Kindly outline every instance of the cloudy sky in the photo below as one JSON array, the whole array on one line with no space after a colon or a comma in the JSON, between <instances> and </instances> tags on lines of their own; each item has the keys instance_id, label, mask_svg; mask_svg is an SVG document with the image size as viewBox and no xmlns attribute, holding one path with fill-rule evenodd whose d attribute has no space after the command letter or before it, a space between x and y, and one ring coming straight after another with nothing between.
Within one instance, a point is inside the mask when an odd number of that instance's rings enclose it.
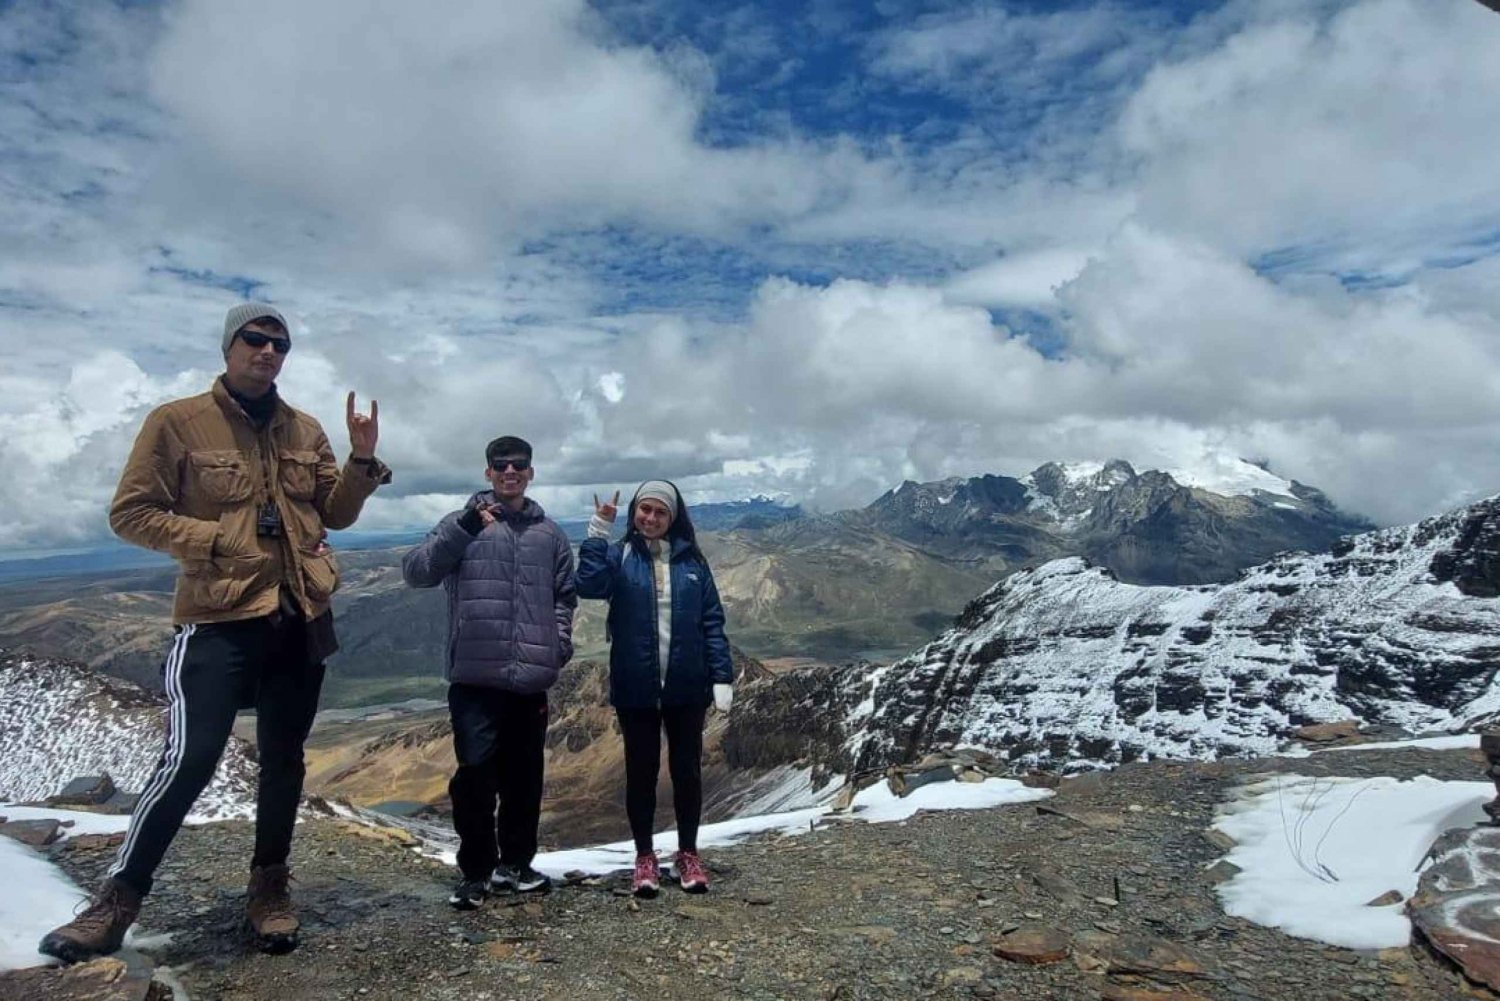
<instances>
[{"instance_id":1,"label":"cloudy sky","mask_svg":"<svg viewBox=\"0 0 1500 1001\"><path fill-rule=\"evenodd\" d=\"M1411 520L1500 490L1500 17L1473 0L1174 2L683 2L676 0L331 3L302 0L22 3L0 4L0 548L63 546L106 537L104 509L140 418L155 403L205 389L217 371L223 311L244 297L272 299L292 317L295 341L280 387L343 447L343 391L381 400L382 452L397 477L366 509L366 529L427 525L480 482L483 442L503 432L537 444L537 496L559 517L582 514L593 491L663 474L699 501L774 494L826 509L865 503L901 479L1028 471L1042 462L1126 458L1140 467L1172 467L1221 453L1255 458L1383 524Z\"/></svg>"}]
</instances>

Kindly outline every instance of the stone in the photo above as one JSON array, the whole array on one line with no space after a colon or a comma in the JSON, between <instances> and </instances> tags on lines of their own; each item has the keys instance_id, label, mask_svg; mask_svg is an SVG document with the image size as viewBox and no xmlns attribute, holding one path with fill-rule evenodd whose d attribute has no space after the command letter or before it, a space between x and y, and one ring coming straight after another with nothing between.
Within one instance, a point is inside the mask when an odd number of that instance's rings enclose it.
<instances>
[{"instance_id":1,"label":"stone","mask_svg":"<svg viewBox=\"0 0 1500 1001\"><path fill-rule=\"evenodd\" d=\"M902 788L897 794L903 797L926 785L942 782L950 782L955 780L956 776L954 768L949 764L943 764L938 766L916 771L907 772L903 776Z\"/></svg>"},{"instance_id":2,"label":"stone","mask_svg":"<svg viewBox=\"0 0 1500 1001\"><path fill-rule=\"evenodd\" d=\"M1359 721L1354 718L1340 721L1307 725L1294 729L1290 735L1295 739L1312 743L1325 743L1342 740L1354 740L1360 737Z\"/></svg>"},{"instance_id":3,"label":"stone","mask_svg":"<svg viewBox=\"0 0 1500 1001\"><path fill-rule=\"evenodd\" d=\"M1067 958L1072 952L1071 937L1065 932L1055 928L1040 926L1024 926L992 943L992 951L997 957L1014 962L1032 965L1041 965L1059 962Z\"/></svg>"},{"instance_id":4,"label":"stone","mask_svg":"<svg viewBox=\"0 0 1500 1001\"><path fill-rule=\"evenodd\" d=\"M1376 907L1381 907L1401 903L1405 898L1398 890L1389 890L1367 902L1365 906Z\"/></svg>"},{"instance_id":5,"label":"stone","mask_svg":"<svg viewBox=\"0 0 1500 1001\"><path fill-rule=\"evenodd\" d=\"M63 790L47 801L54 805L95 805L107 802L116 793L116 787L110 776L106 773L101 775L76 778L65 786Z\"/></svg>"},{"instance_id":6,"label":"stone","mask_svg":"<svg viewBox=\"0 0 1500 1001\"><path fill-rule=\"evenodd\" d=\"M1222 851L1229 852L1238 845L1235 839L1214 827L1203 831L1203 838L1210 844Z\"/></svg>"},{"instance_id":7,"label":"stone","mask_svg":"<svg viewBox=\"0 0 1500 1001\"><path fill-rule=\"evenodd\" d=\"M983 979L983 971L975 967L967 966L962 966L949 969L943 974L943 986L971 986L978 985Z\"/></svg>"},{"instance_id":8,"label":"stone","mask_svg":"<svg viewBox=\"0 0 1500 1001\"><path fill-rule=\"evenodd\" d=\"M20 970L0 972L0 999L47 999L51 1001L171 1001L173 993L170 987L152 980L150 969L140 963L127 963L116 957L105 957L65 967L38 966Z\"/></svg>"},{"instance_id":9,"label":"stone","mask_svg":"<svg viewBox=\"0 0 1500 1001\"><path fill-rule=\"evenodd\" d=\"M1242 871L1241 867L1222 859L1204 870L1204 878L1211 885L1217 885L1232 879Z\"/></svg>"},{"instance_id":10,"label":"stone","mask_svg":"<svg viewBox=\"0 0 1500 1001\"><path fill-rule=\"evenodd\" d=\"M1114 938L1102 952L1110 974L1143 974L1155 977L1190 978L1206 976L1209 972L1206 964L1185 947L1157 936L1144 933L1131 933Z\"/></svg>"},{"instance_id":11,"label":"stone","mask_svg":"<svg viewBox=\"0 0 1500 1001\"><path fill-rule=\"evenodd\" d=\"M1078 886L1059 874L1046 870L1039 870L1032 872L1032 880L1041 889L1063 903L1082 903L1087 897Z\"/></svg>"},{"instance_id":12,"label":"stone","mask_svg":"<svg viewBox=\"0 0 1500 1001\"><path fill-rule=\"evenodd\" d=\"M61 836L62 825L55 819L14 820L0 825L0 836L5 836L34 848L42 848L52 844Z\"/></svg>"},{"instance_id":13,"label":"stone","mask_svg":"<svg viewBox=\"0 0 1500 1001\"><path fill-rule=\"evenodd\" d=\"M72 836L66 843L69 850L75 852L90 852L113 851L124 841L126 836L124 832L107 834L82 834Z\"/></svg>"},{"instance_id":14,"label":"stone","mask_svg":"<svg viewBox=\"0 0 1500 1001\"><path fill-rule=\"evenodd\" d=\"M1459 966L1466 977L1492 989L1500 989L1500 828L1482 826L1449 830L1439 837L1428 853L1434 863L1421 873L1416 891L1405 906L1416 933Z\"/></svg>"}]
</instances>

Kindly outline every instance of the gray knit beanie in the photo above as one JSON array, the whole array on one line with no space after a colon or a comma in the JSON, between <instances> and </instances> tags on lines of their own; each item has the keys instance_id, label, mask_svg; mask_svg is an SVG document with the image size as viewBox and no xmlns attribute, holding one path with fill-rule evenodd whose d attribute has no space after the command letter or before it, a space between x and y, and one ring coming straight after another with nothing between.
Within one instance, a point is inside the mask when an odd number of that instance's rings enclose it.
<instances>
[{"instance_id":1,"label":"gray knit beanie","mask_svg":"<svg viewBox=\"0 0 1500 1001\"><path fill-rule=\"evenodd\" d=\"M633 503L637 504L642 500L650 498L659 501L669 510L671 517L675 520L677 513L677 492L669 482L661 480L654 480L645 482L636 492Z\"/></svg>"},{"instance_id":2,"label":"gray knit beanie","mask_svg":"<svg viewBox=\"0 0 1500 1001\"><path fill-rule=\"evenodd\" d=\"M273 318L287 331L286 337L290 340L290 327L283 315L274 306L261 302L244 302L231 307L226 314L222 344L223 355L228 355L234 336L247 324L253 321L265 318Z\"/></svg>"}]
</instances>

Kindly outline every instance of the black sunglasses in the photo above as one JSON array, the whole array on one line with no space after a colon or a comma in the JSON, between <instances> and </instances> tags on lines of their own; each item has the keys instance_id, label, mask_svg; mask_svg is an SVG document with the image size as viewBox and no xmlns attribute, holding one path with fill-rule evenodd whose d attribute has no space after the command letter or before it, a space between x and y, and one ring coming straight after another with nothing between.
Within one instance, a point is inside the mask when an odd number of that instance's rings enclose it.
<instances>
[{"instance_id":1,"label":"black sunglasses","mask_svg":"<svg viewBox=\"0 0 1500 1001\"><path fill-rule=\"evenodd\" d=\"M490 468L496 472L504 472L508 466L519 472L523 472L529 469L532 463L530 458L504 458L498 457L490 461Z\"/></svg>"},{"instance_id":2,"label":"black sunglasses","mask_svg":"<svg viewBox=\"0 0 1500 1001\"><path fill-rule=\"evenodd\" d=\"M254 331L244 330L238 333L239 339L253 349L261 349L270 343L277 354L284 355L288 353L291 347L290 338L272 336Z\"/></svg>"}]
</instances>

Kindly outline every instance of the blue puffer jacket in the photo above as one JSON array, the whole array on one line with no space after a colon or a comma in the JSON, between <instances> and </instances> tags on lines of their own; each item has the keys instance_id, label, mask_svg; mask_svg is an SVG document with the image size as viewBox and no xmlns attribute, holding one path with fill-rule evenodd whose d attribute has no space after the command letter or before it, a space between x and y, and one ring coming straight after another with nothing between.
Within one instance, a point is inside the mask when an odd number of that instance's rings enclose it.
<instances>
[{"instance_id":1,"label":"blue puffer jacket","mask_svg":"<svg viewBox=\"0 0 1500 1001\"><path fill-rule=\"evenodd\" d=\"M493 491L483 491L472 496L464 510L446 515L421 543L406 553L402 563L404 581L414 587L444 586L448 596L449 628L445 680L524 693L546 691L572 656L572 620L577 601L571 545L562 530L529 497L519 512L495 509L496 522L471 535L459 523L460 516L477 506L497 503Z\"/></svg>"},{"instance_id":2,"label":"blue puffer jacket","mask_svg":"<svg viewBox=\"0 0 1500 1001\"><path fill-rule=\"evenodd\" d=\"M655 581L648 551L638 536L613 544L602 538L585 539L580 548L577 586L580 597L609 600L608 624L611 638L610 663L610 702L618 708L648 708L660 706L708 706L712 700L712 685L733 683L732 659L724 629L725 615L712 574L694 546L685 539L674 539L670 564L672 626L667 670L663 682L659 664Z\"/></svg>"}]
</instances>

